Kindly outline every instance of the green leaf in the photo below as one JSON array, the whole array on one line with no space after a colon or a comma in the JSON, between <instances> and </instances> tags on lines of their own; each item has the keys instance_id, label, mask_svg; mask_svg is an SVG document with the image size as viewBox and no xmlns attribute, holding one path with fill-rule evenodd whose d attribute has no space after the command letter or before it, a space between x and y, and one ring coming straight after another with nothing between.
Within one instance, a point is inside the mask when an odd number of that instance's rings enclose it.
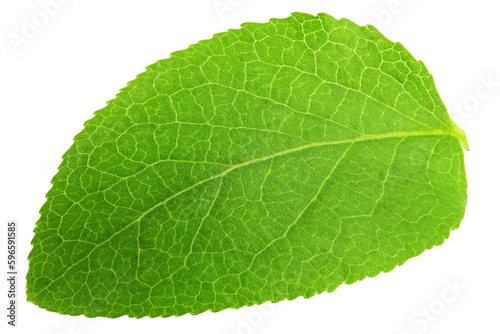
<instances>
[{"instance_id":1,"label":"green leaf","mask_svg":"<svg viewBox=\"0 0 500 334\"><path fill-rule=\"evenodd\" d=\"M48 310L70 315L151 317L201 313L313 295L389 271L432 246L442 244L463 218L466 202L466 182L462 146L467 147L465 136L450 118L423 63L416 61L401 44L389 41L372 26L361 27L345 19L337 20L326 14L312 15L296 13L285 19L273 19L268 23L246 23L240 28L215 35L148 67L90 120L66 152L36 226L27 279L28 300Z\"/></svg>"}]
</instances>

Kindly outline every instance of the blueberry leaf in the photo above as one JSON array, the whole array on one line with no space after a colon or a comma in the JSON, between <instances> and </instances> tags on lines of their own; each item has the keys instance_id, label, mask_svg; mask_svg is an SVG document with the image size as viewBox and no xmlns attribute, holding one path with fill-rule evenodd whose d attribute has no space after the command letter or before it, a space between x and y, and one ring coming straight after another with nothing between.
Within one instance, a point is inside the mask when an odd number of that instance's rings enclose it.
<instances>
[{"instance_id":1,"label":"blueberry leaf","mask_svg":"<svg viewBox=\"0 0 500 334\"><path fill-rule=\"evenodd\" d=\"M192 314L311 296L388 271L446 239L463 218L466 202L466 181L463 152L467 145L464 133L453 123L424 64L416 59L400 44L389 41L372 26L361 27L345 19L337 20L327 14L311 15L294 12L290 17L263 23L244 23L240 29L219 33L151 65L87 122L65 154L36 226L27 279L27 299L47 310L69 315L151 317Z\"/></svg>"}]
</instances>

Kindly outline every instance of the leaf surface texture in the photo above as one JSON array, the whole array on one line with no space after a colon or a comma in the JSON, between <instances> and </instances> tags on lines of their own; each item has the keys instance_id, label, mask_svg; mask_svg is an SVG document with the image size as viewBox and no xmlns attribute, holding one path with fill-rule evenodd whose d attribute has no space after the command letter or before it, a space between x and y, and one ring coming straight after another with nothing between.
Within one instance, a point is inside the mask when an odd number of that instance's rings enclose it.
<instances>
[{"instance_id":1,"label":"leaf surface texture","mask_svg":"<svg viewBox=\"0 0 500 334\"><path fill-rule=\"evenodd\" d=\"M466 201L466 183L462 145L466 147L465 134L452 122L423 63L415 60L401 44L391 42L371 26L361 27L345 19L337 20L327 14L311 15L294 12L291 17L263 23L244 23L240 29L223 32L151 65L87 122L65 154L36 226L27 279L27 299L43 308L63 314L114 317L150 317L192 314L315 295L387 271L445 240L463 218Z\"/></svg>"}]
</instances>

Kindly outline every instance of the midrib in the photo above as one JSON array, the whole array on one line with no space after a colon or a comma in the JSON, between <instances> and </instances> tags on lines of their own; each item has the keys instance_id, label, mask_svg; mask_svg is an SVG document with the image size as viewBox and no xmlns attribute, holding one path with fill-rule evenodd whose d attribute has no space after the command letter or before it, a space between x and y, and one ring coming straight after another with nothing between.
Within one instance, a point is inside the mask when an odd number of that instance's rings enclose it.
<instances>
[{"instance_id":1,"label":"midrib","mask_svg":"<svg viewBox=\"0 0 500 334\"><path fill-rule=\"evenodd\" d=\"M404 138L420 136L450 136L455 137L460 141L461 138L458 135L447 130L439 129L428 131L400 132L393 132L385 134L366 134L353 138L334 141L328 141L313 143L301 146L272 154L267 156L254 159L235 165L218 174L206 179L200 181L170 196L152 207L139 216L139 217L119 230L109 238L101 243L102 244L108 241L113 236L135 223L141 220L145 216L159 207L165 204L172 199L208 181L222 177L234 170L259 162L265 161L270 159L310 148L322 146L345 144L373 140L393 138Z\"/></svg>"}]
</instances>

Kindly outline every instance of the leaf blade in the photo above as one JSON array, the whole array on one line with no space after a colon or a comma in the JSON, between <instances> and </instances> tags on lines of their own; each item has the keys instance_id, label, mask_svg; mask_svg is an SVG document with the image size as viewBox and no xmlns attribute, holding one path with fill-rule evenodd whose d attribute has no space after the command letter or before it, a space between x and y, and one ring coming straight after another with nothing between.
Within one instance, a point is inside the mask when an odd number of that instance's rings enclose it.
<instances>
[{"instance_id":1,"label":"leaf blade","mask_svg":"<svg viewBox=\"0 0 500 334\"><path fill-rule=\"evenodd\" d=\"M391 269L428 248L442 243L463 216L466 199L466 184L461 145L467 148L464 133L451 121L424 64L415 60L399 43L391 43L372 27L361 28L346 20L336 20L323 13L317 17L296 13L286 19L274 19L265 24L244 24L241 29L218 34L151 66L90 120L66 154L35 229L28 276L28 299L44 308L66 314L94 316L170 316L214 310L311 295Z\"/></svg>"}]
</instances>

